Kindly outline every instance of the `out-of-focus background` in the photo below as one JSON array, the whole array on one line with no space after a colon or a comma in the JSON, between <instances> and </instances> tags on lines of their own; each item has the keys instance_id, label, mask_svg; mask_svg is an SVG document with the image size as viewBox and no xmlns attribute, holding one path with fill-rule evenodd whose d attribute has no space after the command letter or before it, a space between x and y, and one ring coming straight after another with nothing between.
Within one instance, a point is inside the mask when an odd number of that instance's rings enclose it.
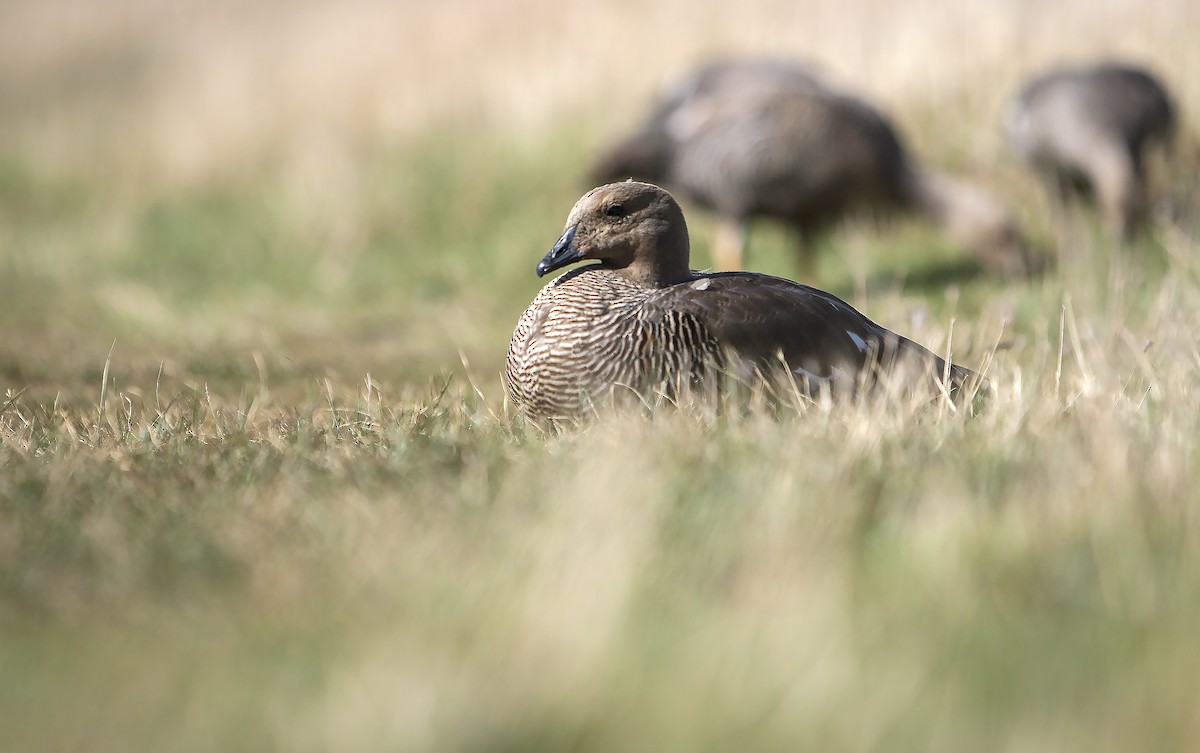
<instances>
[{"instance_id":1,"label":"out-of-focus background","mask_svg":"<svg viewBox=\"0 0 1200 753\"><path fill-rule=\"evenodd\" d=\"M618 3L602 9L540 3L305 3L5 2L0 44L0 157L6 307L0 364L29 382L61 382L63 366L93 372L113 344L129 366L142 353L171 370L203 372L234 345L347 367L344 374L415 375L457 364L460 349L495 383L508 326L539 284L529 271L584 187L582 174L598 148L641 118L651 96L673 77L714 56L764 52L811 62L891 115L919 158L975 179L1006 202L1042 241L1048 239L1044 196L1003 146L1002 108L1023 78L1049 64L1120 56L1152 67L1173 87L1187 132L1200 95L1188 86L1199 56L1188 34L1200 14L1190 2L1022 3L752 3L734 10L722 3ZM846 295L851 289L839 263L885 276L920 266L924 254L954 255L934 232L900 238L864 233L822 253L826 284ZM760 270L794 275L785 251L773 256L773 227L767 222L750 263ZM697 265L707 265L709 218L692 211ZM901 264L896 247L915 249Z\"/></svg>"},{"instance_id":2,"label":"out-of-focus background","mask_svg":"<svg viewBox=\"0 0 1200 753\"><path fill-rule=\"evenodd\" d=\"M0 736L15 750L1188 750L1200 745L1197 564L1196 334L1200 327L1196 138L1200 130L1200 4L1192 0L810 0L722 2L376 1L0 0L0 532ZM1023 80L1049 65L1117 57L1150 67L1171 88L1180 117L1178 151L1158 180L1168 189L1154 221L1123 250L1083 233L1064 264L1043 277L1013 284L961 269L962 253L930 227L902 218L882 229L853 219L819 240L819 280L882 323L991 372L1001 394L983 418L752 417L725 427L680 416L543 438L506 415L500 374L510 329L539 286L532 267L558 235L596 149L635 124L663 83L712 57L764 53L811 62L888 113L921 161L977 182L1008 206L1036 244L1058 251L1044 191L1004 146L1001 113ZM749 267L795 276L787 234L769 222L754 225ZM687 204L696 267L709 265L713 219Z\"/></svg>"}]
</instances>

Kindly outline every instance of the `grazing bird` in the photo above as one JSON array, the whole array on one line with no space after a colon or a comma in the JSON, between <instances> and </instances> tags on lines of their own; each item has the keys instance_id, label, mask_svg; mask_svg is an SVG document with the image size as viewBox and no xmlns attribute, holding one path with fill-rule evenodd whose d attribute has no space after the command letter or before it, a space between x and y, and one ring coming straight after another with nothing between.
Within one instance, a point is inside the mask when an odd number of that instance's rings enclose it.
<instances>
[{"instance_id":1,"label":"grazing bird","mask_svg":"<svg viewBox=\"0 0 1200 753\"><path fill-rule=\"evenodd\" d=\"M1165 87L1145 70L1119 63L1108 62L1086 67L1064 67L1046 72L1026 84L1006 111L1005 130L1016 153L1039 172L1061 207L1078 196L1093 196L1111 233L1127 239L1149 201L1144 162L1150 148L1168 148L1174 130L1175 112Z\"/></svg>"},{"instance_id":2,"label":"grazing bird","mask_svg":"<svg viewBox=\"0 0 1200 753\"><path fill-rule=\"evenodd\" d=\"M719 270L741 269L748 220L767 216L787 223L798 231L801 273L811 273L811 236L853 209L911 211L933 219L955 242L970 248L985 270L1013 278L1036 271L1041 262L1029 249L1006 211L979 188L924 169L913 161L892 124L871 105L830 85L808 67L786 61L753 59L714 63L701 69L664 91L641 126L601 154L590 173L592 184L629 178L661 183L717 215L719 225L713 260Z\"/></svg>"},{"instance_id":3,"label":"grazing bird","mask_svg":"<svg viewBox=\"0 0 1200 753\"><path fill-rule=\"evenodd\" d=\"M878 325L840 299L828 293L778 277L747 272L713 273L689 269L689 239L683 211L670 193L654 185L632 181L601 186L586 193L570 211L563 234L536 267L538 277L583 260L597 261L562 274L542 289L518 321L507 352L506 379L511 400L530 418L545 423L579 417L623 395L646 399L720 387L728 377L741 384L779 386L813 396L825 388L835 395L852 395L879 382L913 378L913 387L956 394L974 373L947 362L921 346Z\"/></svg>"}]
</instances>

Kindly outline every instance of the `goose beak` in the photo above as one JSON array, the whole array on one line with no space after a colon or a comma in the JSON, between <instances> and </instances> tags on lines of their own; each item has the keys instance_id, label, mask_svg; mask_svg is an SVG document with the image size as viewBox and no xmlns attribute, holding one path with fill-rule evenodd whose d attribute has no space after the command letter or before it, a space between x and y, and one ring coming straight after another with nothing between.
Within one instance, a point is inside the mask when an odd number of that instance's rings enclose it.
<instances>
[{"instance_id":1,"label":"goose beak","mask_svg":"<svg viewBox=\"0 0 1200 753\"><path fill-rule=\"evenodd\" d=\"M537 265L535 270L538 277L542 277L548 273L580 260L584 258L583 254L575 247L573 242L577 231L577 226L570 226L564 232L548 253Z\"/></svg>"}]
</instances>

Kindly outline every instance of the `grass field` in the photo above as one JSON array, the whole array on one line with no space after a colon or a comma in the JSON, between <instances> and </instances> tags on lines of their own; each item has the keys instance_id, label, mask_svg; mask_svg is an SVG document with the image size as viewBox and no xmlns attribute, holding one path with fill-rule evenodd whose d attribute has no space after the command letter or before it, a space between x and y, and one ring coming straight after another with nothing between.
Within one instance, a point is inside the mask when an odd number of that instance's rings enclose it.
<instances>
[{"instance_id":1,"label":"grass field","mask_svg":"<svg viewBox=\"0 0 1200 753\"><path fill-rule=\"evenodd\" d=\"M465 0L440 4L2 0L0 36L0 746L9 751L1179 751L1200 749L1200 200L1196 196L1200 6L1188 0L1034 3L751 2L735 14L726 3L504 4ZM814 60L885 107L928 163L977 180L1009 204L1042 246L1056 238L1036 183L1005 153L998 124L1003 103L1023 76L1048 63L1118 54L1150 64L1172 85L1183 117L1181 149L1161 177L1172 192L1128 249L1112 249L1082 216L1051 275L1020 285L983 278L932 228L905 219L881 230L853 220L821 241L820 282L883 323L988 374L996 393L978 415L912 406L802 407L716 416L699 409L614 419L550 437L522 424L505 404L500 374L510 329L539 286L532 267L558 235L594 148L629 123L663 79L714 52L771 51ZM785 233L768 225L755 229L748 263L766 272L793 274ZM697 266L707 265L710 218L689 211Z\"/></svg>"}]
</instances>

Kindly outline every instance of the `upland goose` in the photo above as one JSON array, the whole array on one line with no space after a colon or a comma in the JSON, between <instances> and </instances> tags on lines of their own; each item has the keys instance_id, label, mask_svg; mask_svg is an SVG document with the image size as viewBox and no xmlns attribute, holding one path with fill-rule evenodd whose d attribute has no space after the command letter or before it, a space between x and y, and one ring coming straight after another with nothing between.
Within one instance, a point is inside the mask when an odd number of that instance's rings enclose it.
<instances>
[{"instance_id":1,"label":"upland goose","mask_svg":"<svg viewBox=\"0 0 1200 753\"><path fill-rule=\"evenodd\" d=\"M1014 151L1040 175L1059 206L1083 196L1093 196L1111 233L1126 238L1144 213L1149 199L1144 160L1151 149L1168 149L1174 128L1175 113L1165 86L1145 70L1115 61L1080 67L1062 67L1038 75L1023 87L1006 111L1005 128Z\"/></svg>"},{"instance_id":2,"label":"upland goose","mask_svg":"<svg viewBox=\"0 0 1200 753\"><path fill-rule=\"evenodd\" d=\"M586 193L570 211L563 234L535 268L539 277L585 259L597 262L568 271L544 286L518 321L507 352L506 379L511 400L530 418L543 422L577 418L622 397L652 402L657 396L675 397L686 391L717 389L728 383L779 385L781 377L804 394L854 395L882 380L903 379L915 389L955 394L974 376L970 370L948 363L925 348L878 325L834 295L778 277L747 272L723 273L700 272L689 269L689 237L683 212L671 193L654 185L631 181L601 186Z\"/></svg>"}]
</instances>

